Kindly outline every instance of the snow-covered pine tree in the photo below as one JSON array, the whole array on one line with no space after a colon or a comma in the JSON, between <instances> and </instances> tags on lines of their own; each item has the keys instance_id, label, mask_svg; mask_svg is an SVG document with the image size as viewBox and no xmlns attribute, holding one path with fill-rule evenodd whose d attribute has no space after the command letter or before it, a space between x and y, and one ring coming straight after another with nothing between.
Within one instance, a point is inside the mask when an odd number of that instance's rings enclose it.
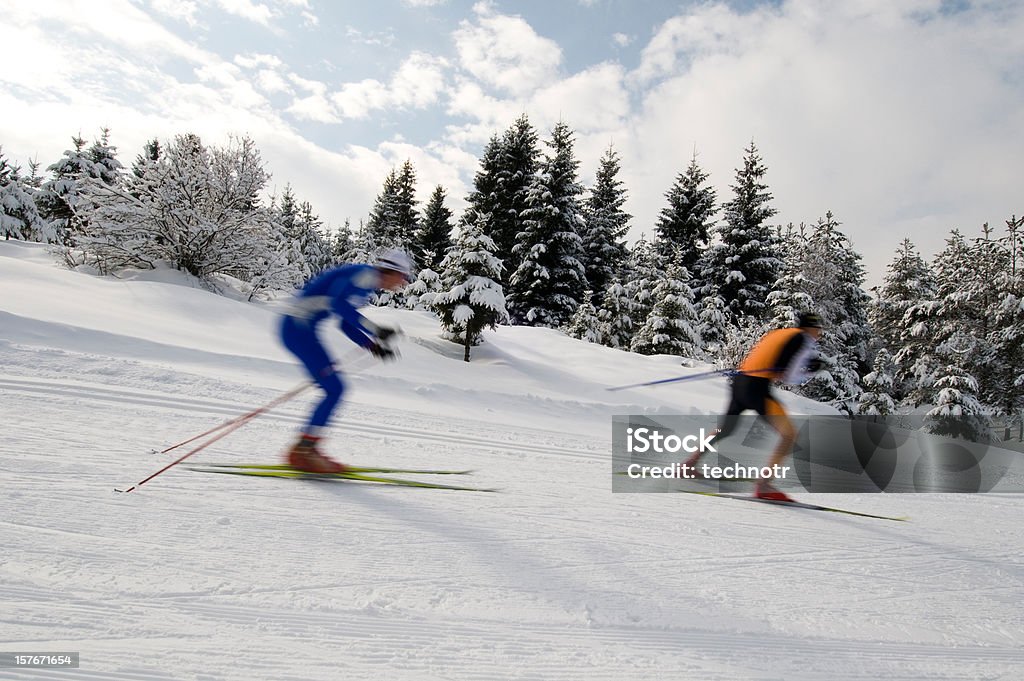
<instances>
[{"instance_id":1,"label":"snow-covered pine tree","mask_svg":"<svg viewBox=\"0 0 1024 681\"><path fill-rule=\"evenodd\" d=\"M591 301L592 295L587 295L571 319L566 329L566 333L571 337L593 343L603 343L600 328L600 321L597 310Z\"/></svg>"},{"instance_id":2,"label":"snow-covered pine tree","mask_svg":"<svg viewBox=\"0 0 1024 681\"><path fill-rule=\"evenodd\" d=\"M124 166L116 158L117 148L110 143L110 128L102 128L100 139L94 141L85 154L91 163L92 176L107 185L115 186L120 182Z\"/></svg>"},{"instance_id":3,"label":"snow-covered pine tree","mask_svg":"<svg viewBox=\"0 0 1024 681\"><path fill-rule=\"evenodd\" d=\"M933 386L935 392L934 407L928 411L925 417L925 430L934 434L973 441L987 441L990 437L987 410L978 399L978 382L964 367L964 359L969 356L977 340L967 333L957 332L936 348L936 353L941 362Z\"/></svg>"},{"instance_id":4,"label":"snow-covered pine tree","mask_svg":"<svg viewBox=\"0 0 1024 681\"><path fill-rule=\"evenodd\" d=\"M865 416L887 416L896 413L896 404L892 397L894 382L894 367L891 354L884 348L880 348L875 356L871 372L864 376L862 380L863 391L859 396L856 413Z\"/></svg>"},{"instance_id":5,"label":"snow-covered pine tree","mask_svg":"<svg viewBox=\"0 0 1024 681\"><path fill-rule=\"evenodd\" d=\"M676 177L674 184L665 194L668 204L660 213L656 226L657 242L663 255L674 253L678 263L692 272L696 271L697 264L710 239L710 231L714 225L714 216L717 212L715 189L706 184L709 176L698 164L695 152L687 169Z\"/></svg>"},{"instance_id":6,"label":"snow-covered pine tree","mask_svg":"<svg viewBox=\"0 0 1024 681\"><path fill-rule=\"evenodd\" d=\"M302 250L306 265L309 269L311 277L317 275L332 266L333 262L330 240L322 221L308 201L304 201L299 204L298 220L297 224L302 236Z\"/></svg>"},{"instance_id":7,"label":"snow-covered pine tree","mask_svg":"<svg viewBox=\"0 0 1024 681\"><path fill-rule=\"evenodd\" d=\"M529 194L534 182L534 177L542 162L538 144L539 136L524 112L504 133L500 141L492 217L489 223L492 236L504 261L503 285L508 291L511 276L517 271L521 261L514 248L518 241L518 235L525 229L526 211L531 208Z\"/></svg>"},{"instance_id":8,"label":"snow-covered pine tree","mask_svg":"<svg viewBox=\"0 0 1024 681\"><path fill-rule=\"evenodd\" d=\"M852 410L861 390L859 377L869 371L870 343L873 335L868 323L869 296L862 288L864 273L860 255L853 250L847 238L839 229L840 224L829 210L809 232L804 227L788 230L782 237L786 256L783 275L776 282L768 300L774 314L773 323L779 327L793 325L801 312L817 312L824 322L824 332L818 344L823 368L806 384L794 389L798 393L848 412Z\"/></svg>"},{"instance_id":9,"label":"snow-covered pine tree","mask_svg":"<svg viewBox=\"0 0 1024 681\"><path fill-rule=\"evenodd\" d=\"M415 210L415 175L410 162L406 160L400 172L393 168L385 178L382 189L375 200L374 206L366 223L366 241L373 244L373 250L392 248L407 248L411 241L418 223L418 216Z\"/></svg>"},{"instance_id":10,"label":"snow-covered pine tree","mask_svg":"<svg viewBox=\"0 0 1024 681\"><path fill-rule=\"evenodd\" d=\"M406 309L421 310L432 310L436 296L444 290L440 274L428 268L422 268L417 271L417 278L403 289Z\"/></svg>"},{"instance_id":11,"label":"snow-covered pine tree","mask_svg":"<svg viewBox=\"0 0 1024 681\"><path fill-rule=\"evenodd\" d=\"M330 239L331 266L337 266L348 262L354 247L354 243L351 226L349 218L346 218L342 226L335 231Z\"/></svg>"},{"instance_id":12,"label":"snow-covered pine tree","mask_svg":"<svg viewBox=\"0 0 1024 681\"><path fill-rule=\"evenodd\" d=\"M582 263L583 247L579 232L586 226L581 213L580 197L583 190L577 179L578 160L574 157L572 132L565 122L560 122L552 129L552 137L546 143L550 150L539 171L535 174L528 196L529 207L523 214L523 230L518 234L513 254L521 263L511 278L508 300L509 310L515 323L556 328L565 325L575 312L587 288L585 271Z\"/></svg>"},{"instance_id":13,"label":"snow-covered pine tree","mask_svg":"<svg viewBox=\"0 0 1024 681\"><path fill-rule=\"evenodd\" d=\"M726 343L730 322L725 301L720 295L710 295L704 297L697 306L698 311L699 331L702 341L702 355L711 360L717 362L722 360L722 352Z\"/></svg>"},{"instance_id":14,"label":"snow-covered pine tree","mask_svg":"<svg viewBox=\"0 0 1024 681\"><path fill-rule=\"evenodd\" d=\"M693 294L689 284L689 274L686 269L674 263L675 257L668 267L663 278L654 289L652 297L655 303L645 321L633 336L631 346L633 352L649 355L659 354L672 355L693 359L700 359L702 343L699 334L699 320L693 301Z\"/></svg>"},{"instance_id":15,"label":"snow-covered pine tree","mask_svg":"<svg viewBox=\"0 0 1024 681\"><path fill-rule=\"evenodd\" d=\"M440 265L447 251L452 245L452 213L444 204L446 196L444 188L439 184L434 190L425 208L415 242L414 254L418 268L436 271L440 269Z\"/></svg>"},{"instance_id":16,"label":"snow-covered pine tree","mask_svg":"<svg viewBox=\"0 0 1024 681\"><path fill-rule=\"evenodd\" d=\"M50 243L56 241L56 234L40 215L33 195L35 191L31 184L32 180L26 180L20 176L20 168L10 163L4 156L0 146L0 234L5 240L12 239Z\"/></svg>"},{"instance_id":17,"label":"snow-covered pine tree","mask_svg":"<svg viewBox=\"0 0 1024 681\"><path fill-rule=\"evenodd\" d=\"M622 209L628 195L623 184L617 177L620 170L620 158L610 145L600 160L594 184L584 206L585 227L582 235L585 254L586 276L595 298L603 295L611 281L621 275L627 255L624 239L629 227L631 216Z\"/></svg>"},{"instance_id":18,"label":"snow-covered pine tree","mask_svg":"<svg viewBox=\"0 0 1024 681\"><path fill-rule=\"evenodd\" d=\"M148 164L158 161L163 153L163 149L158 139L154 138L144 144L143 150L136 158L132 165L132 175L137 178L141 178L145 168Z\"/></svg>"},{"instance_id":19,"label":"snow-covered pine tree","mask_svg":"<svg viewBox=\"0 0 1024 681\"><path fill-rule=\"evenodd\" d=\"M931 396L931 387L935 379L934 343L929 324L932 308L936 305L937 285L932 270L919 254L910 239L904 239L894 259L889 265L878 299L870 309L872 326L893 355L896 371L893 397L900 403L907 402L915 406L922 404Z\"/></svg>"},{"instance_id":20,"label":"snow-covered pine tree","mask_svg":"<svg viewBox=\"0 0 1024 681\"><path fill-rule=\"evenodd\" d=\"M990 316L990 337L994 361L994 370L986 376L991 382L983 394L987 402L994 407L1006 420L1005 440L1010 438L1010 424L1017 423L1019 439L1024 439L1024 239L1020 229L1024 226L1024 217L1018 219L1015 215L1006 221L1007 235L999 240L1005 257L1003 270L993 277L993 292Z\"/></svg>"},{"instance_id":21,"label":"snow-covered pine tree","mask_svg":"<svg viewBox=\"0 0 1024 681\"><path fill-rule=\"evenodd\" d=\"M103 138L87 150L85 141L80 135L72 138L74 148L64 152L63 158L48 167L53 177L48 181L44 182L36 197L36 204L43 219L48 223L61 242L68 242L76 234L81 234L85 228L82 217L87 210L78 211L82 184L90 180L99 180L101 184L117 188L120 183L120 164L114 156L116 149L109 144L109 131L104 130Z\"/></svg>"},{"instance_id":22,"label":"snow-covered pine tree","mask_svg":"<svg viewBox=\"0 0 1024 681\"><path fill-rule=\"evenodd\" d=\"M663 279L664 275L660 259L654 247L645 237L641 236L630 253L627 262L627 270L628 274L624 287L630 301L630 311L634 329L639 328L646 319L655 302L652 298L654 288Z\"/></svg>"},{"instance_id":23,"label":"snow-covered pine tree","mask_svg":"<svg viewBox=\"0 0 1024 681\"><path fill-rule=\"evenodd\" d=\"M715 229L719 240L706 250L699 263L700 298L710 295L720 295L727 303L730 315L734 319L745 316L764 322L770 313L765 301L771 287L779 276L782 266L775 233L767 222L777 211L769 206L772 196L763 180L767 170L753 142L745 151L742 168L737 168L732 199L723 205L724 221Z\"/></svg>"},{"instance_id":24,"label":"snow-covered pine tree","mask_svg":"<svg viewBox=\"0 0 1024 681\"><path fill-rule=\"evenodd\" d=\"M462 222L477 220L483 220L488 229L493 228L490 222L498 211L499 196L498 188L501 181L502 139L496 134L490 137L483 149L483 154L480 158L480 166L473 178L473 189L466 198L467 208L462 217ZM494 235L486 235L493 239ZM503 274L503 278L507 278L507 274Z\"/></svg>"},{"instance_id":25,"label":"snow-covered pine tree","mask_svg":"<svg viewBox=\"0 0 1024 681\"><path fill-rule=\"evenodd\" d=\"M597 312L599 320L599 334L603 345L628 351L635 327L633 316L635 305L632 298L626 289L618 279L613 279L607 287L601 300L601 305Z\"/></svg>"},{"instance_id":26,"label":"snow-covered pine tree","mask_svg":"<svg viewBox=\"0 0 1024 681\"><path fill-rule=\"evenodd\" d=\"M415 170L410 160L405 160L397 176L396 190L397 194L398 222L396 235L399 248L407 250L412 247L419 229L420 218L417 206L418 202L416 198L416 175Z\"/></svg>"},{"instance_id":27,"label":"snow-covered pine tree","mask_svg":"<svg viewBox=\"0 0 1024 681\"><path fill-rule=\"evenodd\" d=\"M508 317L504 295L500 282L501 262L494 254L497 247L492 239L485 234L487 217L472 214L464 219L455 245L448 252L442 264L442 292L434 296L432 307L439 318L448 338L464 345L464 361L469 362L471 347L481 343L483 329L494 328Z\"/></svg>"}]
</instances>

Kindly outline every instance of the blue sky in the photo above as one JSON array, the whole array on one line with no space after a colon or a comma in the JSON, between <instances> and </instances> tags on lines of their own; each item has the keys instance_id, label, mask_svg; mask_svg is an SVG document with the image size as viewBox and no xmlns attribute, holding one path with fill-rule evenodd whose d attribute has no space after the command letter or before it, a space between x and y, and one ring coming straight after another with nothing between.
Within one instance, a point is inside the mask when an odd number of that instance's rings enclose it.
<instances>
[{"instance_id":1,"label":"blue sky","mask_svg":"<svg viewBox=\"0 0 1024 681\"><path fill-rule=\"evenodd\" d=\"M1024 2L1006 0L900 0L689 2L589 0L319 2L315 0L17 0L0 4L0 40L8 57L0 76L0 145L13 160L54 162L79 130L89 139L108 125L126 163L147 139L195 131L211 144L223 144L231 134L248 134L261 148L277 190L288 183L332 225L366 216L387 170L409 157L417 167L422 199L438 184L445 185L456 212L463 206L483 143L525 111L544 135L560 117L574 127L583 180L590 181L600 155L612 143L621 155L635 237L651 231L667 189L695 151L723 199L748 142L755 140L765 160L780 222L813 222L829 209L841 220L877 284L899 241L908 235L930 256L953 226L973 237L983 222L995 224L1023 211L1021 162L1024 152Z\"/></svg>"}]
</instances>

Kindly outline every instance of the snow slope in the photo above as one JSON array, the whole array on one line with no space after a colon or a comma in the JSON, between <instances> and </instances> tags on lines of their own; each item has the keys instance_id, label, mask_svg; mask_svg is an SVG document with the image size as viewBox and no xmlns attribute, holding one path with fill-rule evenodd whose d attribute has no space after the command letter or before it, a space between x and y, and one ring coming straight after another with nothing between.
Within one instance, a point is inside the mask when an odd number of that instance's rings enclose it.
<instances>
[{"instance_id":1,"label":"snow slope","mask_svg":"<svg viewBox=\"0 0 1024 681\"><path fill-rule=\"evenodd\" d=\"M401 362L358 369L363 360L350 361L349 402L332 429L329 451L349 463L476 469L466 482L504 490L490 494L205 475L177 467L128 495L111 490L139 481L176 457L152 453L266 401L299 383L302 373L274 341L274 309L214 296L173 273L155 272L119 280L66 271L37 244L0 242L0 538L0 651L81 652L77 670L0 670L3 679L692 679L704 681L922 679L1024 680L1023 498L1008 495L803 497L874 513L912 516L911 523L891 523L680 494L611 494L610 417L618 413L715 413L725 404L726 384L719 380L609 393L603 387L694 371L667 357L645 358L582 343L545 329L501 328L464 364L459 347L440 339L436 322L425 313L372 309L368 316L401 325L406 333ZM247 426L194 457L203 462L275 462L312 402L307 396ZM789 397L794 412L828 413L822 406ZM339 357L353 352L339 333L330 333Z\"/></svg>"}]
</instances>

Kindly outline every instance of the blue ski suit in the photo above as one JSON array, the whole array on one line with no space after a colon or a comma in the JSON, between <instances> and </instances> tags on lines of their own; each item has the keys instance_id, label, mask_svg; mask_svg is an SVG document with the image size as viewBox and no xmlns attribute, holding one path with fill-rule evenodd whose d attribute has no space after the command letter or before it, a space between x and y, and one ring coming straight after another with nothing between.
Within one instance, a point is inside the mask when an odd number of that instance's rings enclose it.
<instances>
[{"instance_id":1,"label":"blue ski suit","mask_svg":"<svg viewBox=\"0 0 1024 681\"><path fill-rule=\"evenodd\" d=\"M327 425L334 410L342 398L345 388L344 383L334 367L332 360L317 336L317 326L332 314L340 318L340 329L356 344L368 349L375 344L376 329L358 310L380 286L380 273L374 266L361 264L350 264L326 271L313 279L297 292L283 315L280 326L280 336L284 346L299 359L310 375L325 392L325 396L311 416L304 431L308 435L317 435Z\"/></svg>"}]
</instances>

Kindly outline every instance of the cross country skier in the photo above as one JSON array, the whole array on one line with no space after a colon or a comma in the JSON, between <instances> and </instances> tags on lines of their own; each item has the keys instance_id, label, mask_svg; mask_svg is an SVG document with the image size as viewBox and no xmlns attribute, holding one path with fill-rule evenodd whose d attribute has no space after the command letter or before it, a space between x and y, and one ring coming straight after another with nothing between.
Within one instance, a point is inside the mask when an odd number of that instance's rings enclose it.
<instances>
[{"instance_id":1,"label":"cross country skier","mask_svg":"<svg viewBox=\"0 0 1024 681\"><path fill-rule=\"evenodd\" d=\"M287 464L302 471L318 473L344 472L345 466L322 454L317 445L323 435L332 413L342 399L345 386L331 358L317 336L317 326L333 313L340 318L340 329L351 340L381 360L395 359L396 354L387 343L396 330L372 324L358 311L377 289L396 290L406 285L411 277L412 264L408 255L400 250L392 249L380 256L374 265L350 264L328 270L311 280L295 295L281 320L280 337L285 347L299 359L309 374L326 394L312 413L298 440L287 454Z\"/></svg>"},{"instance_id":2,"label":"cross country skier","mask_svg":"<svg viewBox=\"0 0 1024 681\"><path fill-rule=\"evenodd\" d=\"M817 341L822 331L822 320L816 313L804 313L799 316L797 327L772 330L761 338L740 364L731 386L731 399L720 429L714 440L715 444L731 433L739 422L739 415L749 409L766 418L781 437L767 465L770 468L780 464L789 453L796 438L794 426L780 403L772 394L771 383L798 384L806 382L820 367L820 360L817 355ZM767 480L757 480L754 497L779 501L793 501L790 497L772 487ZM698 451L685 464L694 467L701 455Z\"/></svg>"}]
</instances>

